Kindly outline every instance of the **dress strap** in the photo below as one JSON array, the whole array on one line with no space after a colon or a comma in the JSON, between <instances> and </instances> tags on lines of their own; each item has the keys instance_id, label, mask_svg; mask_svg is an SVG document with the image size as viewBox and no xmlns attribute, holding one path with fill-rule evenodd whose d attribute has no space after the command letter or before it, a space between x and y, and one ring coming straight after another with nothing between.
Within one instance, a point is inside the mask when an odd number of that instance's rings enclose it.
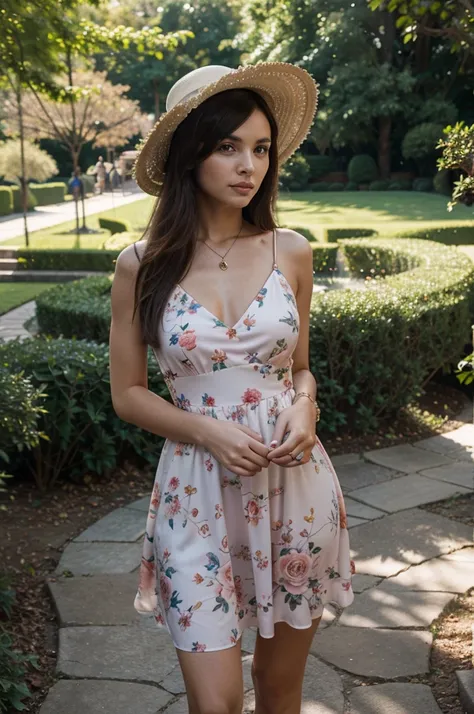
<instances>
[{"instance_id":1,"label":"dress strap","mask_svg":"<svg viewBox=\"0 0 474 714\"><path fill-rule=\"evenodd\" d=\"M133 244L136 256L139 262L140 262L140 259L137 249L135 241Z\"/></svg>"},{"instance_id":2,"label":"dress strap","mask_svg":"<svg viewBox=\"0 0 474 714\"><path fill-rule=\"evenodd\" d=\"M274 228L273 231L273 269L278 269L277 258L276 236L276 228Z\"/></svg>"}]
</instances>

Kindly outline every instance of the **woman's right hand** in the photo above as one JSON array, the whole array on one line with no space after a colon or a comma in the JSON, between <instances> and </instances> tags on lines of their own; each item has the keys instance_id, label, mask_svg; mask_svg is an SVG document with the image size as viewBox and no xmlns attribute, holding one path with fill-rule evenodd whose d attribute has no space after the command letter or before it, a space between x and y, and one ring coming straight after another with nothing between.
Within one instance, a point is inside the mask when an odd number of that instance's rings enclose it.
<instances>
[{"instance_id":1,"label":"woman's right hand","mask_svg":"<svg viewBox=\"0 0 474 714\"><path fill-rule=\"evenodd\" d=\"M239 476L251 477L268 466L270 462L266 457L270 450L263 442L262 436L245 425L229 423L229 422L212 419L209 427L204 446L216 459L223 466Z\"/></svg>"}]
</instances>

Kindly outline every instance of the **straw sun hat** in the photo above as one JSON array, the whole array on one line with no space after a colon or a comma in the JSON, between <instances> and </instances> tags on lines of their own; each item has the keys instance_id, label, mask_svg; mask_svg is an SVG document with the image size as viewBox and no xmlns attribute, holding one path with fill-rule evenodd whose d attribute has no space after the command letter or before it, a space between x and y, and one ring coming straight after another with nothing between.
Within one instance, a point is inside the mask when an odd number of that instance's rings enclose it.
<instances>
[{"instance_id":1,"label":"straw sun hat","mask_svg":"<svg viewBox=\"0 0 474 714\"><path fill-rule=\"evenodd\" d=\"M134 172L138 185L150 195L160 195L164 177L164 168L173 133L190 112L211 96L226 90L239 88L252 90L263 96L274 116L279 129L278 146L278 157L280 166L290 157L305 139L311 127L317 109L318 86L307 71L290 63L264 62L253 65L241 66L235 69L220 65L208 65L193 70L182 77L174 84L167 95L165 112L139 147L140 152L135 163Z\"/></svg>"}]
</instances>

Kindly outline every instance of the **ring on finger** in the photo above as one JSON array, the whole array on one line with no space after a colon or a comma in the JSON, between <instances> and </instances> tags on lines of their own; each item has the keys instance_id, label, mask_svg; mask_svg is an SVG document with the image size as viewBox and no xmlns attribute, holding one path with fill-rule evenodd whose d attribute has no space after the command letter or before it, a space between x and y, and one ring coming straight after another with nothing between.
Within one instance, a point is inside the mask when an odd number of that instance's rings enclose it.
<instances>
[{"instance_id":1,"label":"ring on finger","mask_svg":"<svg viewBox=\"0 0 474 714\"><path fill-rule=\"evenodd\" d=\"M301 461L303 459L304 455L304 451L299 452L294 458L294 460L299 461Z\"/></svg>"}]
</instances>

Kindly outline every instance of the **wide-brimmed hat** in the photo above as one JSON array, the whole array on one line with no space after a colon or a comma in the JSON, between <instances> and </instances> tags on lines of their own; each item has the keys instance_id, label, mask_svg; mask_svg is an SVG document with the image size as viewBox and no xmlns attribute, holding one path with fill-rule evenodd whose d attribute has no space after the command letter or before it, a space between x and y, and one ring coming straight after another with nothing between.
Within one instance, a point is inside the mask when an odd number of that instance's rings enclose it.
<instances>
[{"instance_id":1,"label":"wide-brimmed hat","mask_svg":"<svg viewBox=\"0 0 474 714\"><path fill-rule=\"evenodd\" d=\"M244 66L234 69L220 65L208 65L193 70L182 77L171 87L166 100L166 112L162 114L154 127L138 147L140 151L134 166L134 175L139 186L150 195L160 195L165 175L164 169L173 133L190 112L211 96L230 89L250 89L260 94L266 101L278 125L278 158L280 166L292 155L305 139L312 125L317 108L318 86L307 71L290 63L272 62L262 62L257 64Z\"/></svg>"}]
</instances>

